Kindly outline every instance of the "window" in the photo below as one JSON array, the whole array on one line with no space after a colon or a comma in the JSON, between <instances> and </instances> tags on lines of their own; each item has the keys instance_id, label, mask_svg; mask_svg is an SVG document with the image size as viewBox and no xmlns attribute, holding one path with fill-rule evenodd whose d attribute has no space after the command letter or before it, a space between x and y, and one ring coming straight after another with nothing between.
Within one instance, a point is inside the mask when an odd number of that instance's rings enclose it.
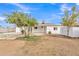
<instances>
[{"instance_id":1,"label":"window","mask_svg":"<svg viewBox=\"0 0 79 59\"><path fill-rule=\"evenodd\" d=\"M54 30L57 30L57 27L54 27Z\"/></svg>"},{"instance_id":2,"label":"window","mask_svg":"<svg viewBox=\"0 0 79 59\"><path fill-rule=\"evenodd\" d=\"M37 29L37 27L34 27L34 29Z\"/></svg>"}]
</instances>

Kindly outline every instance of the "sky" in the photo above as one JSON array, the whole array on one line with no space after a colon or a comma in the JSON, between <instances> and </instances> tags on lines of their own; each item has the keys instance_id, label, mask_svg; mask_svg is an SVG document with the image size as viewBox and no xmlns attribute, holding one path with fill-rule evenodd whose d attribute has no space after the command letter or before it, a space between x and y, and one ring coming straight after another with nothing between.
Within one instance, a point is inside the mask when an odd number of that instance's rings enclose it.
<instances>
[{"instance_id":1,"label":"sky","mask_svg":"<svg viewBox=\"0 0 79 59\"><path fill-rule=\"evenodd\" d=\"M41 23L43 21L47 23L57 24L57 25L61 23L61 20L64 15L64 10L67 9L68 9L69 12L71 12L72 5L73 6L75 6L76 4L77 8L79 8L79 4L77 3L0 3L0 25L4 27L13 26L14 26L14 25L6 23L5 19L6 19L4 15L4 14L8 13L12 13L13 11L17 11L26 13L31 14L32 17L36 18L39 23Z\"/></svg>"}]
</instances>

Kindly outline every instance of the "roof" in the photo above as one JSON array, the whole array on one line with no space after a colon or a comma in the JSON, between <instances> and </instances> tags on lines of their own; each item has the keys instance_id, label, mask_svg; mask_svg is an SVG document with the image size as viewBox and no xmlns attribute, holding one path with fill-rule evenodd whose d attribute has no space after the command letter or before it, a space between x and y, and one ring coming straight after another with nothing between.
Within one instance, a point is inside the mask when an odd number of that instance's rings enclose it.
<instances>
[{"instance_id":1,"label":"roof","mask_svg":"<svg viewBox=\"0 0 79 59\"><path fill-rule=\"evenodd\" d=\"M50 23L46 23L44 24L40 23L37 25L35 26L62 26L60 25L55 25Z\"/></svg>"}]
</instances>

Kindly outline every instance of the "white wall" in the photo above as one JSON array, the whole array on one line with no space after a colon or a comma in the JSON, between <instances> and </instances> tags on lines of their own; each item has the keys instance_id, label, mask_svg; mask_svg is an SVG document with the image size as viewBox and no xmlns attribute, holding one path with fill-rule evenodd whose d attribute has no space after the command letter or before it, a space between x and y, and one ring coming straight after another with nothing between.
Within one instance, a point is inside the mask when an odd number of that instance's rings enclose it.
<instances>
[{"instance_id":1,"label":"white wall","mask_svg":"<svg viewBox=\"0 0 79 59\"><path fill-rule=\"evenodd\" d=\"M60 33L62 35L67 35L67 27L65 26L61 26Z\"/></svg>"},{"instance_id":2,"label":"white wall","mask_svg":"<svg viewBox=\"0 0 79 59\"><path fill-rule=\"evenodd\" d=\"M69 35L68 36L73 37L79 37L79 27L70 27L69 31ZM61 35L66 35L67 36L67 27L66 26L62 26L61 29L60 33L61 31Z\"/></svg>"},{"instance_id":3,"label":"white wall","mask_svg":"<svg viewBox=\"0 0 79 59\"><path fill-rule=\"evenodd\" d=\"M47 26L46 31L47 34L50 30L51 32L51 34L60 34L60 30L61 26ZM57 30L54 30L54 27L57 27Z\"/></svg>"},{"instance_id":4,"label":"white wall","mask_svg":"<svg viewBox=\"0 0 79 59\"><path fill-rule=\"evenodd\" d=\"M46 32L47 34L50 30L52 34L58 34L67 36L67 31L67 27L65 26L47 26L46 28ZM79 27L71 27L69 31L69 35L68 36L73 37L79 37ZM17 27L16 28L16 32L17 34L21 34L21 29ZM57 27L57 30L54 30L54 27Z\"/></svg>"},{"instance_id":5,"label":"white wall","mask_svg":"<svg viewBox=\"0 0 79 59\"><path fill-rule=\"evenodd\" d=\"M47 26L46 28L46 32L47 34L50 30L52 34L60 34L60 30L61 26ZM20 34L21 33L21 29L18 27L16 27L16 33ZM44 33L44 31L40 29L39 28L38 32L40 32L39 30L41 30L41 32L43 31ZM57 27L57 30L54 30L54 27ZM32 31L35 32L36 30L33 29Z\"/></svg>"},{"instance_id":6,"label":"white wall","mask_svg":"<svg viewBox=\"0 0 79 59\"><path fill-rule=\"evenodd\" d=\"M19 34L21 33L21 29L18 27L16 27L16 33Z\"/></svg>"},{"instance_id":7,"label":"white wall","mask_svg":"<svg viewBox=\"0 0 79 59\"><path fill-rule=\"evenodd\" d=\"M72 27L72 31L70 31L70 36L73 37L79 37L79 27Z\"/></svg>"}]
</instances>

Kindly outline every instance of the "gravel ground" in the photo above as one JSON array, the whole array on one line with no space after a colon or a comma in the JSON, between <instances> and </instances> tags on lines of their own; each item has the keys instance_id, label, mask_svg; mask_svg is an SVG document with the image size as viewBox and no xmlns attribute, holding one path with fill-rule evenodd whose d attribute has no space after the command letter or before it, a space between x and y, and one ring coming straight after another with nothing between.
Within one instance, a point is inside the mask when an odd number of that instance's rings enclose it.
<instances>
[{"instance_id":1,"label":"gravel ground","mask_svg":"<svg viewBox=\"0 0 79 59\"><path fill-rule=\"evenodd\" d=\"M22 56L26 56L30 55L31 57L31 55L36 56L41 56L39 55L44 56L74 56L72 55L77 56L79 56L79 39L71 39L63 37L53 36L40 36L42 37L38 37L40 38L36 40L38 41L34 41L20 40L0 40L0 55L11 55L16 56L17 55Z\"/></svg>"}]
</instances>

